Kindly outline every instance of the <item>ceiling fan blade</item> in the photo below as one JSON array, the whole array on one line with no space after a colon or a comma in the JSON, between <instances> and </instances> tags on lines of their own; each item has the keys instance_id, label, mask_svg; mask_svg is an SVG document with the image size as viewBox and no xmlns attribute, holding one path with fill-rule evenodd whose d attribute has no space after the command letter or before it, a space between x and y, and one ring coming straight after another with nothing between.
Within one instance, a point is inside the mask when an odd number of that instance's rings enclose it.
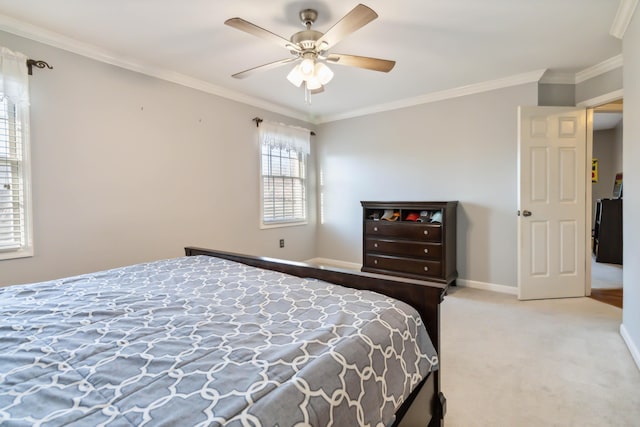
<instances>
[{"instance_id":1,"label":"ceiling fan blade","mask_svg":"<svg viewBox=\"0 0 640 427\"><path fill-rule=\"evenodd\" d=\"M324 34L321 38L317 40L316 45L322 51L326 50L335 45L345 37L354 32L378 17L377 13L370 8L362 4L359 4L347 14Z\"/></svg>"},{"instance_id":2,"label":"ceiling fan blade","mask_svg":"<svg viewBox=\"0 0 640 427\"><path fill-rule=\"evenodd\" d=\"M309 91L311 95L315 94L318 94L324 92L324 86L320 86L318 89L314 89Z\"/></svg>"},{"instance_id":3,"label":"ceiling fan blade","mask_svg":"<svg viewBox=\"0 0 640 427\"><path fill-rule=\"evenodd\" d=\"M288 40L280 36L258 26L238 17L232 18L225 21L225 24L237 29L275 43L289 50L299 52L300 48Z\"/></svg>"},{"instance_id":4,"label":"ceiling fan blade","mask_svg":"<svg viewBox=\"0 0 640 427\"><path fill-rule=\"evenodd\" d=\"M296 57L288 58L262 65L231 75L235 78L242 79L248 77L253 74L257 72L265 71L298 60L297 56Z\"/></svg>"},{"instance_id":5,"label":"ceiling fan blade","mask_svg":"<svg viewBox=\"0 0 640 427\"><path fill-rule=\"evenodd\" d=\"M367 69L375 71L388 72L392 70L395 65L395 61L381 59L369 57L350 55L336 53L327 55L327 61L340 65L356 67Z\"/></svg>"}]
</instances>

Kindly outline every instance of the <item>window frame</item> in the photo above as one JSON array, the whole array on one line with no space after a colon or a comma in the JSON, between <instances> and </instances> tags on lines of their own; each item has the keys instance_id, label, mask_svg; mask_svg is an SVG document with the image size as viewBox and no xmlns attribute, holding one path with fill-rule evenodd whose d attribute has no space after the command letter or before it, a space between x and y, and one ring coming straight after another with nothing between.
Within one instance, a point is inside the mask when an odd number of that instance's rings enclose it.
<instances>
[{"instance_id":1,"label":"window frame","mask_svg":"<svg viewBox=\"0 0 640 427\"><path fill-rule=\"evenodd\" d=\"M15 161L18 166L17 176L13 178L21 181L22 191L18 196L18 203L21 207L20 218L20 239L19 246L4 249L0 249L0 261L5 260L29 257L34 255L33 240L33 218L31 191L31 171L29 105L25 103L15 103L5 96L0 102L0 108L6 109L7 121L7 141L13 133L17 149L21 151L21 155L14 160L9 160L9 155L1 158L8 162ZM9 116L11 108L15 111L14 121Z\"/></svg>"},{"instance_id":2,"label":"window frame","mask_svg":"<svg viewBox=\"0 0 640 427\"><path fill-rule=\"evenodd\" d=\"M309 131L305 129L297 128L280 124L266 123L273 127L268 130L260 129L259 136L259 150L260 208L260 212L259 225L260 229L266 229L306 225L309 220L309 202L308 173L309 153L303 148L295 144L288 144L284 143L280 140L272 143L267 142L264 132L271 132L272 136L279 129L286 133L289 131L298 132L303 132L306 136L308 149L309 137ZM269 177L277 178L289 178L302 181L302 198L303 218L283 218L265 221L265 179ZM270 153L265 153L265 150L274 150L272 149L280 150L280 159L285 158L291 159L291 152L296 153L297 157L298 167L301 172L299 177L293 175L273 173L264 173L272 171L265 171L265 163L264 159L265 155L271 157ZM289 135L283 135L283 140L287 138ZM286 150L289 156L283 154ZM276 134L275 139L280 138ZM264 122L261 127L265 126Z\"/></svg>"}]
</instances>

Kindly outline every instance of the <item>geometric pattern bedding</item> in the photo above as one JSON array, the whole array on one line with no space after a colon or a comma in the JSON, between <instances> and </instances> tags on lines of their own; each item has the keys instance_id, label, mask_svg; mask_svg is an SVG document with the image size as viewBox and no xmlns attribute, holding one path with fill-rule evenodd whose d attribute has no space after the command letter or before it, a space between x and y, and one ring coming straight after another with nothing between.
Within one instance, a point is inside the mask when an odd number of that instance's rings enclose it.
<instances>
[{"instance_id":1,"label":"geometric pattern bedding","mask_svg":"<svg viewBox=\"0 0 640 427\"><path fill-rule=\"evenodd\" d=\"M406 304L369 291L358 291L311 279L304 279L207 256L193 256L153 262L52 281L0 288L0 425L153 426L387 426L404 399L429 371L437 369L438 358L416 311Z\"/></svg>"}]
</instances>

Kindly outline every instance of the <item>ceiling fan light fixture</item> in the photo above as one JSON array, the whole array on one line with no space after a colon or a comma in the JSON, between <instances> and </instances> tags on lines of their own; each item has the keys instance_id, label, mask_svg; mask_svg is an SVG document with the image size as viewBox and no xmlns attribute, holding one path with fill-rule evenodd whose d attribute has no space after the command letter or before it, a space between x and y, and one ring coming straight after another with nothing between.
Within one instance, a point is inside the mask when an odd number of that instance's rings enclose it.
<instances>
[{"instance_id":1,"label":"ceiling fan light fixture","mask_svg":"<svg viewBox=\"0 0 640 427\"><path fill-rule=\"evenodd\" d=\"M312 76L306 80L306 85L307 89L311 91L319 89L323 86L319 79L315 76Z\"/></svg>"},{"instance_id":2,"label":"ceiling fan light fixture","mask_svg":"<svg viewBox=\"0 0 640 427\"><path fill-rule=\"evenodd\" d=\"M304 80L304 76L300 70L300 65L298 64L291 70L287 76L287 79L295 86L299 88Z\"/></svg>"},{"instance_id":3,"label":"ceiling fan light fixture","mask_svg":"<svg viewBox=\"0 0 640 427\"><path fill-rule=\"evenodd\" d=\"M330 82L334 75L333 71L326 65L324 63L318 62L315 66L314 74L321 84L321 85L325 85Z\"/></svg>"},{"instance_id":4,"label":"ceiling fan light fixture","mask_svg":"<svg viewBox=\"0 0 640 427\"><path fill-rule=\"evenodd\" d=\"M302 61L299 65L299 69L301 73L301 74L307 78L313 76L315 69L315 61L310 58L306 58L302 60Z\"/></svg>"}]
</instances>

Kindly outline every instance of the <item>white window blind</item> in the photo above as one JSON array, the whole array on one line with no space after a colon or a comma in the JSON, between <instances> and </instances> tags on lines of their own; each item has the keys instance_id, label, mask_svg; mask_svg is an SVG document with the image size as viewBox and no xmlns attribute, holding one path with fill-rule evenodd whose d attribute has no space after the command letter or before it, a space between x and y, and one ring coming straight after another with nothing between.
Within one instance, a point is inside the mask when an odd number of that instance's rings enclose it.
<instances>
[{"instance_id":1,"label":"white window blind","mask_svg":"<svg viewBox=\"0 0 640 427\"><path fill-rule=\"evenodd\" d=\"M32 255L30 213L28 124L29 108L26 57L2 48L0 59L0 259L12 258Z\"/></svg>"},{"instance_id":2,"label":"white window blind","mask_svg":"<svg viewBox=\"0 0 640 427\"><path fill-rule=\"evenodd\" d=\"M305 222L307 217L306 161L310 150L310 134L309 130L276 123L262 122L260 126L261 154L261 164L262 224L266 226Z\"/></svg>"}]
</instances>

